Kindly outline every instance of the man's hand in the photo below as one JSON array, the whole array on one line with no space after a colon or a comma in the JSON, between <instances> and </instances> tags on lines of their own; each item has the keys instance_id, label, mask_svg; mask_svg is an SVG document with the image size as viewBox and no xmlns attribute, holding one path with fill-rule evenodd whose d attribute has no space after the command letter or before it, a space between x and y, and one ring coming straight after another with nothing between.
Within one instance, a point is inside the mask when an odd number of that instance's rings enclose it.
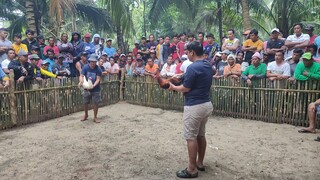
<instances>
[{"instance_id":1,"label":"man's hand","mask_svg":"<svg viewBox=\"0 0 320 180\"><path fill-rule=\"evenodd\" d=\"M254 75L250 74L252 75L248 75L248 78L251 79L252 79Z\"/></svg>"},{"instance_id":2,"label":"man's hand","mask_svg":"<svg viewBox=\"0 0 320 180\"><path fill-rule=\"evenodd\" d=\"M252 82L249 78L247 81L247 83L249 87L252 86Z\"/></svg>"},{"instance_id":3,"label":"man's hand","mask_svg":"<svg viewBox=\"0 0 320 180\"><path fill-rule=\"evenodd\" d=\"M308 76L309 73L306 71L304 71L303 74L304 76Z\"/></svg>"},{"instance_id":4,"label":"man's hand","mask_svg":"<svg viewBox=\"0 0 320 180\"><path fill-rule=\"evenodd\" d=\"M9 87L10 83L9 80L5 82L4 87L4 88Z\"/></svg>"},{"instance_id":5,"label":"man's hand","mask_svg":"<svg viewBox=\"0 0 320 180\"><path fill-rule=\"evenodd\" d=\"M168 89L169 90L171 91L175 89L176 86L174 85L170 82L169 81L169 85L170 85Z\"/></svg>"},{"instance_id":6,"label":"man's hand","mask_svg":"<svg viewBox=\"0 0 320 180\"><path fill-rule=\"evenodd\" d=\"M80 81L78 85L79 88L81 88L83 84L83 81ZM57 75L57 77L58 77L58 76Z\"/></svg>"},{"instance_id":7,"label":"man's hand","mask_svg":"<svg viewBox=\"0 0 320 180\"><path fill-rule=\"evenodd\" d=\"M292 77L291 77L287 79L289 80L287 81L294 82L295 82L295 79Z\"/></svg>"},{"instance_id":8,"label":"man's hand","mask_svg":"<svg viewBox=\"0 0 320 180\"><path fill-rule=\"evenodd\" d=\"M25 76L21 76L17 81L17 83L21 83L24 82Z\"/></svg>"}]
</instances>

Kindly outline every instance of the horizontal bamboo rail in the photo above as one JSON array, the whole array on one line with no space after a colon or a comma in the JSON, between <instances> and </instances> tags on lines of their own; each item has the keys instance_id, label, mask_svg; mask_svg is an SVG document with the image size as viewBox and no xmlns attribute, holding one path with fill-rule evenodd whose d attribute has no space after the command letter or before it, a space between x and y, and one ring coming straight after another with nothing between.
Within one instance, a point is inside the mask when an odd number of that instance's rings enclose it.
<instances>
[{"instance_id":1,"label":"horizontal bamboo rail","mask_svg":"<svg viewBox=\"0 0 320 180\"><path fill-rule=\"evenodd\" d=\"M243 80L225 79L214 79L212 85L211 92L211 96L214 112L213 110L213 115L234 117L235 118L242 118L258 120L266 122L279 123L285 123L300 126L308 126L307 111L308 104L320 98L320 81L293 82L285 80L279 81L271 81L264 79L254 81L252 87L249 87ZM174 92L161 89L155 79L151 77L126 77L125 81L125 100L129 103L172 110L183 110L184 98L182 93ZM317 128L320 128L320 120L319 118L316 124Z\"/></svg>"},{"instance_id":2,"label":"horizontal bamboo rail","mask_svg":"<svg viewBox=\"0 0 320 180\"><path fill-rule=\"evenodd\" d=\"M0 92L0 129L4 129L16 126L20 126L26 124L43 121L63 116L83 110L83 97L82 95L83 91L78 88L79 78L66 78L61 80L55 79L49 79L39 82L34 80L20 84L11 83L10 91ZM99 105L103 106L117 103L120 99L119 94L119 87L120 83L117 75L112 76L103 76L101 84L101 93L102 103Z\"/></svg>"}]
</instances>

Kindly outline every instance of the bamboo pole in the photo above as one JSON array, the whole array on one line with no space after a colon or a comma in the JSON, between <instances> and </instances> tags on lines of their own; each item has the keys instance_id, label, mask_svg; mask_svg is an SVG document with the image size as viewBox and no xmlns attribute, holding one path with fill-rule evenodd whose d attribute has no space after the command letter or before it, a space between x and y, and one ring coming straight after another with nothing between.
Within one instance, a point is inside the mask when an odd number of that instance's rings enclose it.
<instances>
[{"instance_id":1,"label":"bamboo pole","mask_svg":"<svg viewBox=\"0 0 320 180\"><path fill-rule=\"evenodd\" d=\"M15 102L16 104L16 98L14 93L15 89L14 75L13 70L10 70L9 77L10 81L9 94L10 108L11 122L13 126L16 126L17 124L17 108Z\"/></svg>"}]
</instances>

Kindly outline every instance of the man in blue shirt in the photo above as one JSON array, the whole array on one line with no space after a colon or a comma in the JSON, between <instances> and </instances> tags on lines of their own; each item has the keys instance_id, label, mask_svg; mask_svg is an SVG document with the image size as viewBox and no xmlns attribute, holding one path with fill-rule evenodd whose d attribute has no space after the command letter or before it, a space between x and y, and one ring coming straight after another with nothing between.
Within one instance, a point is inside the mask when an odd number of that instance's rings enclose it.
<instances>
[{"instance_id":1,"label":"man in blue shirt","mask_svg":"<svg viewBox=\"0 0 320 180\"><path fill-rule=\"evenodd\" d=\"M186 72L184 77L183 84L179 86L176 86L170 83L169 90L173 90L183 92L185 97L185 101L183 118L184 126L184 138L186 139L187 143L189 158L189 164L187 168L183 170L177 172L177 176L181 178L194 178L198 176L198 171L206 171L203 165L203 161L206 149L205 126L209 116L212 114L213 107L210 98L210 90L212 82L213 71L210 62L207 60L203 60L203 47L201 43L197 41L193 41L187 45L187 55L189 60L193 62L188 68Z\"/></svg>"},{"instance_id":2,"label":"man in blue shirt","mask_svg":"<svg viewBox=\"0 0 320 180\"><path fill-rule=\"evenodd\" d=\"M112 45L112 41L109 37L107 40L107 45L104 49L104 51L108 56L109 57L113 57L116 53L116 52L115 48L110 45Z\"/></svg>"},{"instance_id":3,"label":"man in blue shirt","mask_svg":"<svg viewBox=\"0 0 320 180\"><path fill-rule=\"evenodd\" d=\"M92 36L88 33L86 33L84 37L84 42L85 40L84 45L84 51L86 51L90 56L90 54L94 54L95 53L95 49L94 45L90 42L90 37Z\"/></svg>"},{"instance_id":4,"label":"man in blue shirt","mask_svg":"<svg viewBox=\"0 0 320 180\"><path fill-rule=\"evenodd\" d=\"M100 84L102 73L101 69L97 66L97 58L95 54L91 54L88 60L89 64L84 65L79 79L79 87L81 87L82 86L84 82L84 78L86 78L86 81L91 81L93 85L92 88L86 89L84 91L84 98L83 96L84 109L85 113L84 118L80 121L84 121L87 120L88 116L88 111L90 100L93 104L94 114L94 119L92 120L96 123L100 123L97 118L98 108L98 104L102 101L101 98L101 91Z\"/></svg>"}]
</instances>

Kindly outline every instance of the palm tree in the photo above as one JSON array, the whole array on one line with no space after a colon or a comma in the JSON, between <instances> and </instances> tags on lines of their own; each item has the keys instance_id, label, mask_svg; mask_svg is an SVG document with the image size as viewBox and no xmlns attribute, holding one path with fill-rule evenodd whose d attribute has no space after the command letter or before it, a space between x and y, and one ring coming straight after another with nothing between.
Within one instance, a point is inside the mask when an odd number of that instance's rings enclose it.
<instances>
[{"instance_id":1,"label":"palm tree","mask_svg":"<svg viewBox=\"0 0 320 180\"><path fill-rule=\"evenodd\" d=\"M251 28L250 18L249 11L249 5L248 0L241 0L242 13L243 19L243 29L246 30L250 30Z\"/></svg>"}]
</instances>

